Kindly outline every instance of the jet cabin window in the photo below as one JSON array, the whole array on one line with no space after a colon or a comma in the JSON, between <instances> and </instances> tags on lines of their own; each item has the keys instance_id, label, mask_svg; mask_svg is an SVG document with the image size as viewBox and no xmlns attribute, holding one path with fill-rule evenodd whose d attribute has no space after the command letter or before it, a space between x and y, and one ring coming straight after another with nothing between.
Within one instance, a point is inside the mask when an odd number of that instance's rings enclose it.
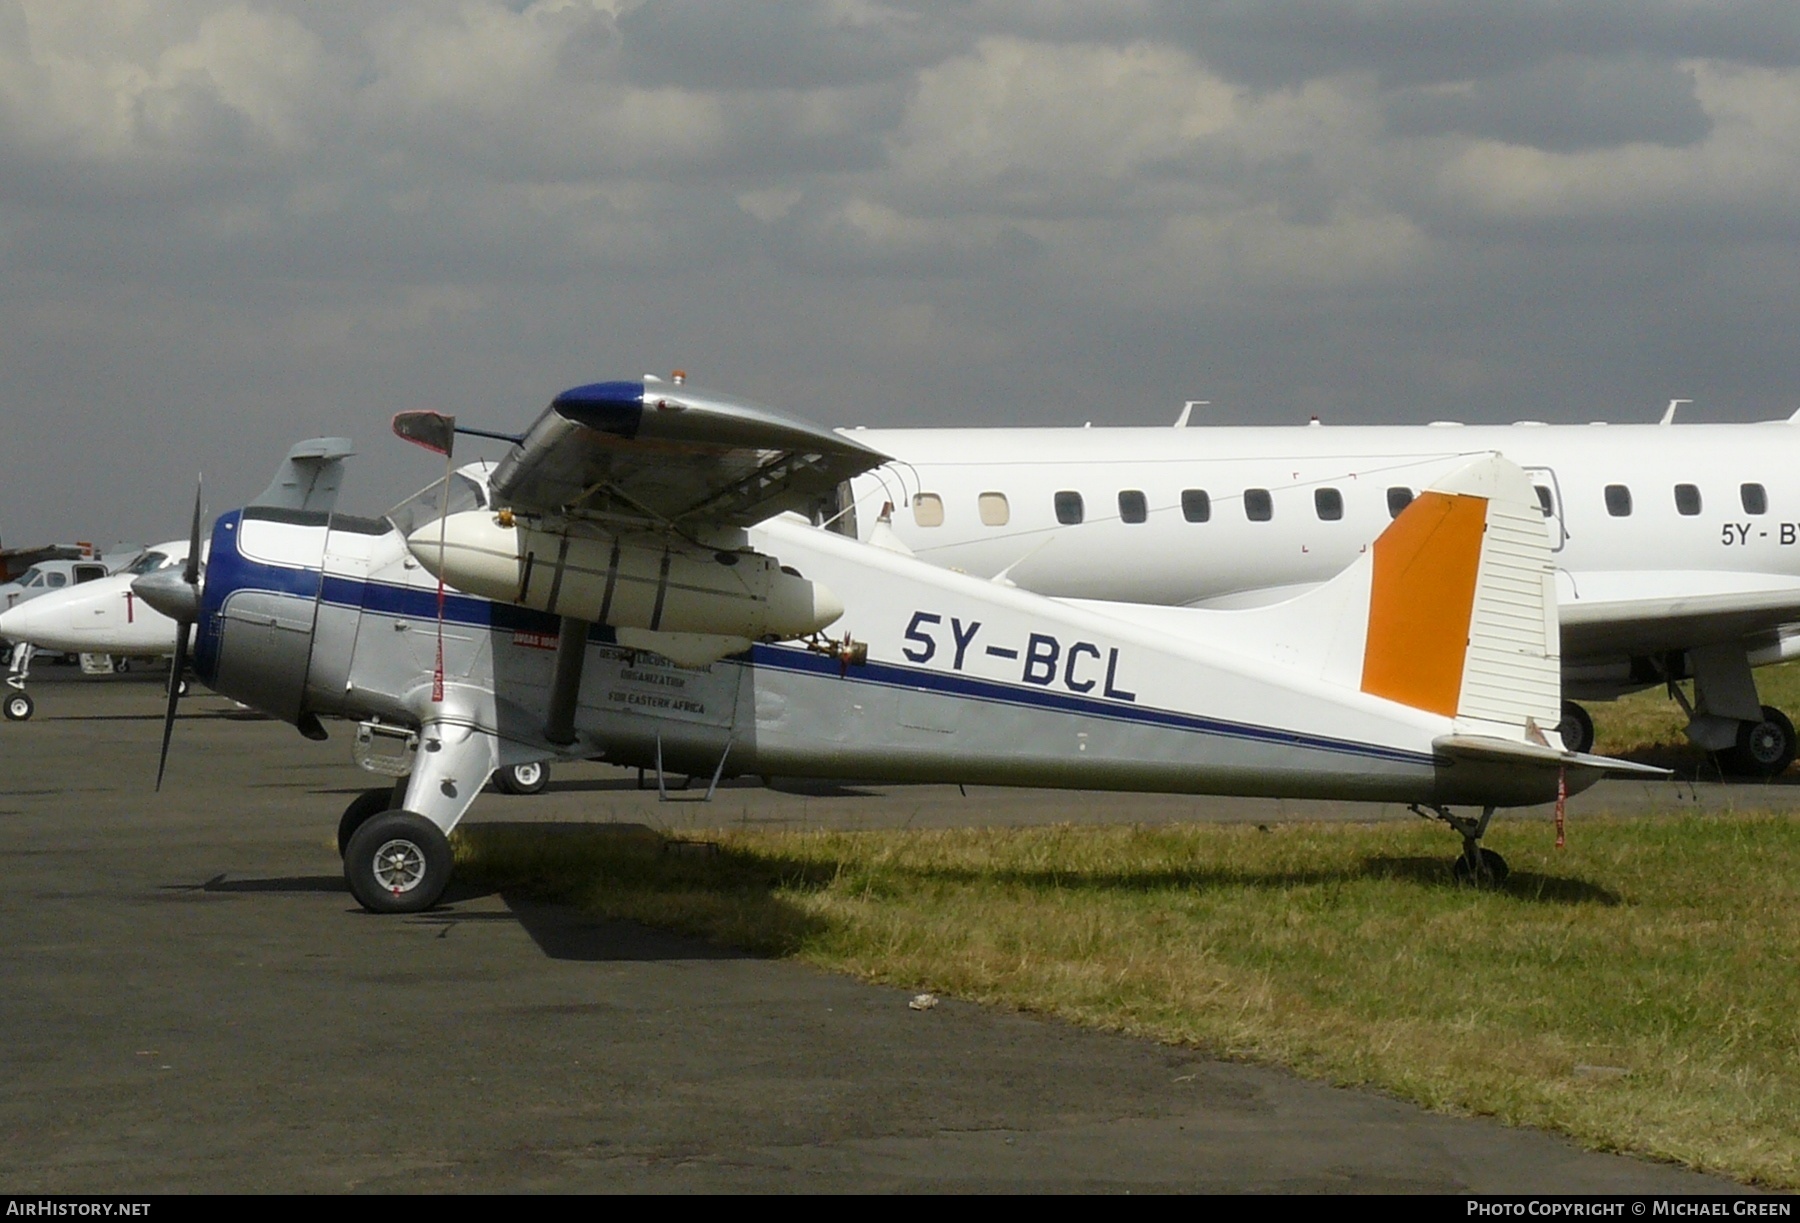
<instances>
[{"instance_id":1,"label":"jet cabin window","mask_svg":"<svg viewBox=\"0 0 1800 1223\"><path fill-rule=\"evenodd\" d=\"M942 499L939 495L931 493L918 493L913 500L913 513L916 524L921 527L936 527L942 525L945 517Z\"/></svg>"},{"instance_id":2,"label":"jet cabin window","mask_svg":"<svg viewBox=\"0 0 1800 1223\"><path fill-rule=\"evenodd\" d=\"M1250 521L1264 522L1272 520L1272 498L1268 489L1252 488L1244 491L1244 505L1246 516Z\"/></svg>"},{"instance_id":3,"label":"jet cabin window","mask_svg":"<svg viewBox=\"0 0 1800 1223\"><path fill-rule=\"evenodd\" d=\"M978 508L980 520L986 526L1004 526L1009 522L1010 514L1008 499L1002 492L984 492L978 496Z\"/></svg>"},{"instance_id":4,"label":"jet cabin window","mask_svg":"<svg viewBox=\"0 0 1800 1223\"><path fill-rule=\"evenodd\" d=\"M1202 523L1210 520L1211 513L1210 496L1205 490L1188 489L1182 491L1181 502L1184 519L1191 523Z\"/></svg>"},{"instance_id":5,"label":"jet cabin window","mask_svg":"<svg viewBox=\"0 0 1800 1223\"><path fill-rule=\"evenodd\" d=\"M1410 504L1414 498L1414 493L1410 488L1403 486L1395 486L1387 489L1386 495L1387 507L1391 518L1397 518Z\"/></svg>"},{"instance_id":6,"label":"jet cabin window","mask_svg":"<svg viewBox=\"0 0 1800 1223\"><path fill-rule=\"evenodd\" d=\"M1077 491L1063 491L1055 494L1054 503L1056 517L1059 523L1066 525L1080 524L1084 517L1084 509L1082 497Z\"/></svg>"},{"instance_id":7,"label":"jet cabin window","mask_svg":"<svg viewBox=\"0 0 1800 1223\"><path fill-rule=\"evenodd\" d=\"M1343 519L1344 507L1341 492L1334 488L1320 488L1315 490L1314 499L1317 517L1323 521L1337 521Z\"/></svg>"},{"instance_id":8,"label":"jet cabin window","mask_svg":"<svg viewBox=\"0 0 1800 1223\"><path fill-rule=\"evenodd\" d=\"M1745 483L1740 488L1741 500L1744 512L1753 515L1761 515L1767 512L1767 498L1764 486L1759 483Z\"/></svg>"},{"instance_id":9,"label":"jet cabin window","mask_svg":"<svg viewBox=\"0 0 1800 1223\"><path fill-rule=\"evenodd\" d=\"M1141 524L1147 520L1147 502L1144 492L1136 490L1125 490L1118 493L1118 504L1121 520L1128 524Z\"/></svg>"},{"instance_id":10,"label":"jet cabin window","mask_svg":"<svg viewBox=\"0 0 1800 1223\"><path fill-rule=\"evenodd\" d=\"M1606 508L1611 517L1628 517L1632 512L1632 500L1629 487L1619 484L1612 484L1605 486L1604 497Z\"/></svg>"},{"instance_id":11,"label":"jet cabin window","mask_svg":"<svg viewBox=\"0 0 1800 1223\"><path fill-rule=\"evenodd\" d=\"M1674 488L1674 499L1678 513L1683 516L1698 516L1702 511L1702 498L1697 486L1690 484L1677 484Z\"/></svg>"}]
</instances>

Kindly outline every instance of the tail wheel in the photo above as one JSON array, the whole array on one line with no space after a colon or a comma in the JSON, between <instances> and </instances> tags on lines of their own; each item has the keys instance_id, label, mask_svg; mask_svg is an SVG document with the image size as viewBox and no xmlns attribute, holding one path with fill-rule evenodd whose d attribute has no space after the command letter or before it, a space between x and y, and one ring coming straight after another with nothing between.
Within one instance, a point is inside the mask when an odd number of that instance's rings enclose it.
<instances>
[{"instance_id":1,"label":"tail wheel","mask_svg":"<svg viewBox=\"0 0 1800 1223\"><path fill-rule=\"evenodd\" d=\"M1726 756L1726 762L1733 772L1754 777L1774 777L1784 772L1795 761L1797 748L1795 727L1787 716L1774 707L1763 706L1761 721L1741 723L1736 746Z\"/></svg>"},{"instance_id":2,"label":"tail wheel","mask_svg":"<svg viewBox=\"0 0 1800 1223\"><path fill-rule=\"evenodd\" d=\"M542 762L529 762L510 766L504 766L496 770L492 778L495 788L504 794L515 795L526 795L537 794L546 788L549 778L549 766Z\"/></svg>"},{"instance_id":3,"label":"tail wheel","mask_svg":"<svg viewBox=\"0 0 1800 1223\"><path fill-rule=\"evenodd\" d=\"M435 824L414 813L395 810L370 817L349 839L344 858L344 871L352 893L363 907L373 913L417 913L435 905L449 882L453 857L446 836Z\"/></svg>"},{"instance_id":4,"label":"tail wheel","mask_svg":"<svg viewBox=\"0 0 1800 1223\"><path fill-rule=\"evenodd\" d=\"M1574 701L1565 701L1562 706L1562 715L1558 730L1565 748L1570 751L1584 753L1591 751L1595 737L1592 719L1585 709Z\"/></svg>"},{"instance_id":5,"label":"tail wheel","mask_svg":"<svg viewBox=\"0 0 1800 1223\"><path fill-rule=\"evenodd\" d=\"M35 703L29 695L21 691L8 693L0 709L7 720L18 721L30 720L35 710Z\"/></svg>"},{"instance_id":6,"label":"tail wheel","mask_svg":"<svg viewBox=\"0 0 1800 1223\"><path fill-rule=\"evenodd\" d=\"M1467 851L1456 859L1453 865L1453 875L1458 883L1477 887L1498 885L1504 882L1509 873L1509 867L1502 855L1485 847L1474 847L1475 858Z\"/></svg>"}]
</instances>

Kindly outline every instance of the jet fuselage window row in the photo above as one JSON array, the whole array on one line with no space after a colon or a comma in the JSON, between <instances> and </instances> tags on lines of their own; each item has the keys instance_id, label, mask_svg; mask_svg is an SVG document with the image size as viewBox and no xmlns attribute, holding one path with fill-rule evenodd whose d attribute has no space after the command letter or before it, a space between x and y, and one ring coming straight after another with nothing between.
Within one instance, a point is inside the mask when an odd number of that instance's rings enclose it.
<instances>
[{"instance_id":1,"label":"jet fuselage window row","mask_svg":"<svg viewBox=\"0 0 1800 1223\"><path fill-rule=\"evenodd\" d=\"M1118 520L1132 525L1146 523L1150 514L1147 495L1141 490L1122 490L1117 494ZM983 491L978 498L979 519L985 526L1005 526L1010 520L1010 506L1005 493ZM1085 501L1082 494L1071 489L1055 493L1052 503L1057 521L1063 525L1076 525L1085 521ZM915 524L922 527L941 526L945 520L945 509L941 495L921 492L912 499ZM1181 492L1180 506L1185 522L1202 523L1212 520L1212 502L1208 490L1186 489ZM1244 489L1242 499L1247 521L1264 522L1273 520L1273 495L1267 488ZM1341 521L1346 511L1341 490L1325 487L1314 490L1314 511L1320 521ZM1396 517L1415 498L1414 490L1403 486L1388 488L1386 496L1390 517Z\"/></svg>"},{"instance_id":2,"label":"jet fuselage window row","mask_svg":"<svg viewBox=\"0 0 1800 1223\"><path fill-rule=\"evenodd\" d=\"M1142 490L1122 490L1117 494L1118 520L1132 525L1145 523L1150 515L1147 497ZM978 498L979 519L986 526L1005 526L1010 520L1010 507L1005 493L984 491ZM1056 520L1063 525L1076 525L1085 521L1085 503L1082 494L1071 489L1055 493L1053 503ZM943 499L936 493L921 493L913 498L914 520L920 527L936 527L946 521ZM1186 489L1180 494L1183 519L1190 523L1210 522L1212 514L1211 496L1206 490ZM1246 519L1255 522L1272 521L1274 514L1272 493L1266 488L1243 489L1242 500ZM1341 521L1346 509L1341 491L1330 486L1314 489L1314 511L1320 521ZM1603 489L1604 504L1610 517L1629 517L1633 511L1633 499L1628 485L1610 484ZM1674 486L1674 505L1681 516L1698 516L1704 501L1696 484L1682 483ZM1740 485L1740 500L1745 514L1760 515L1767 513L1767 491L1760 482ZM1396 518L1415 499L1414 489L1396 485L1385 490L1389 518ZM1554 492L1546 485L1535 485L1535 490L1544 516L1551 517L1556 513Z\"/></svg>"},{"instance_id":3,"label":"jet fuselage window row","mask_svg":"<svg viewBox=\"0 0 1800 1223\"><path fill-rule=\"evenodd\" d=\"M1703 499L1697 486L1689 482L1674 485L1673 491L1675 508L1681 516L1698 516L1702 511ZM1620 484L1608 484L1603 491L1604 502L1609 516L1626 517L1631 515L1633 508L1632 496L1628 486ZM1740 484L1740 502L1746 514L1761 515L1767 512L1767 496L1765 487L1759 483ZM1546 517L1552 512L1548 489L1538 485L1540 501L1544 502Z\"/></svg>"}]
</instances>

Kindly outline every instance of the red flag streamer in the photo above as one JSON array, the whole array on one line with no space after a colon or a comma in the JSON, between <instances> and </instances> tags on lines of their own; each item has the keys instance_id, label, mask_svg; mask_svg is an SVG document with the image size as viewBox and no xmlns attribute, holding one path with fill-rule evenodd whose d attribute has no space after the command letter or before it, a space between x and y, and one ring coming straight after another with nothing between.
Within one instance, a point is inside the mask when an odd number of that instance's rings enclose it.
<instances>
[{"instance_id":1,"label":"red flag streamer","mask_svg":"<svg viewBox=\"0 0 1800 1223\"><path fill-rule=\"evenodd\" d=\"M1560 850L1565 847L1565 813L1567 793L1566 778L1566 769L1559 769L1555 815L1555 826L1556 832L1555 847Z\"/></svg>"},{"instance_id":2,"label":"red flag streamer","mask_svg":"<svg viewBox=\"0 0 1800 1223\"><path fill-rule=\"evenodd\" d=\"M444 566L447 525L447 504L451 478L453 474L451 453L445 449L446 469L440 501L440 531L436 604L436 654L431 698L434 703L440 703L444 700L445 682L443 636L446 596L445 583L442 573Z\"/></svg>"}]
</instances>

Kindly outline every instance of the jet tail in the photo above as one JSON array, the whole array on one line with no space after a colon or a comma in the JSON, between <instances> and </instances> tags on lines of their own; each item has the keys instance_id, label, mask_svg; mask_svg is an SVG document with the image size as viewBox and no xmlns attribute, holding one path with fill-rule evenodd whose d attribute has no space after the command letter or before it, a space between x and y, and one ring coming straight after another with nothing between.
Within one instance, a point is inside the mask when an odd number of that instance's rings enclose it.
<instances>
[{"instance_id":1,"label":"jet tail","mask_svg":"<svg viewBox=\"0 0 1800 1223\"><path fill-rule=\"evenodd\" d=\"M316 438L298 443L291 448L268 487L252 501L249 505L301 511L330 513L337 500L345 459L354 453L350 438Z\"/></svg>"}]
</instances>

